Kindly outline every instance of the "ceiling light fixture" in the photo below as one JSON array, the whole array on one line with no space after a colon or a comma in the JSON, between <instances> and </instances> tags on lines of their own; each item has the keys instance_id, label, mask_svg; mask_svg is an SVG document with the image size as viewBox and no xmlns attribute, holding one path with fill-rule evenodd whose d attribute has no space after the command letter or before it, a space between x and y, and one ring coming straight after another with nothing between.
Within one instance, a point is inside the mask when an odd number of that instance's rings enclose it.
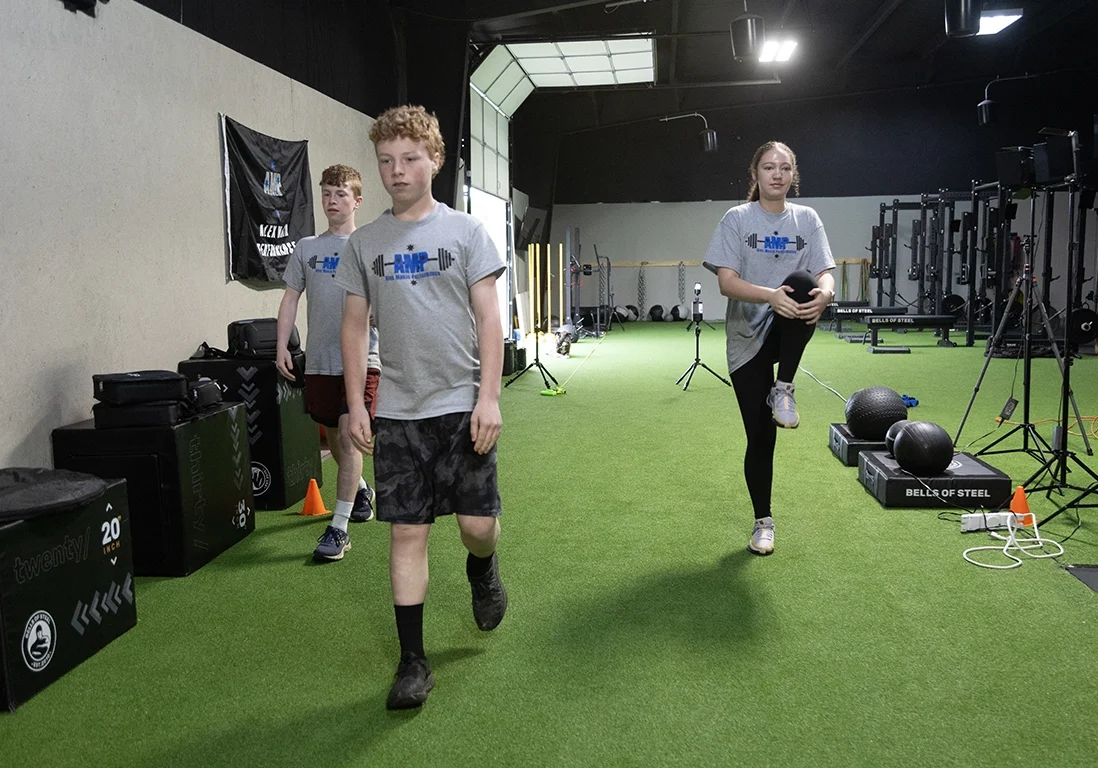
<instances>
[{"instance_id":1,"label":"ceiling light fixture","mask_svg":"<svg viewBox=\"0 0 1098 768\"><path fill-rule=\"evenodd\" d=\"M948 38L961 38L974 36L979 33L982 4L982 0L945 0L945 31Z\"/></svg>"},{"instance_id":2,"label":"ceiling light fixture","mask_svg":"<svg viewBox=\"0 0 1098 768\"><path fill-rule=\"evenodd\" d=\"M991 81L985 88L984 100L978 103L977 107L978 111L978 124L982 127L994 122L996 117L996 103L989 98L989 90L992 85L998 82L1030 79L1038 75L1026 75L1020 76L1002 78L998 77Z\"/></svg>"},{"instance_id":3,"label":"ceiling light fixture","mask_svg":"<svg viewBox=\"0 0 1098 768\"><path fill-rule=\"evenodd\" d=\"M981 14L978 35L992 35L997 34L1015 22L1022 18L1023 12L1021 8L1012 9L986 10Z\"/></svg>"},{"instance_id":4,"label":"ceiling light fixture","mask_svg":"<svg viewBox=\"0 0 1098 768\"><path fill-rule=\"evenodd\" d=\"M783 62L788 61L791 57L793 52L797 46L797 42L793 40L787 40L783 41L775 40L769 40L763 46L758 59L759 63Z\"/></svg>"},{"instance_id":5,"label":"ceiling light fixture","mask_svg":"<svg viewBox=\"0 0 1098 768\"><path fill-rule=\"evenodd\" d=\"M730 24L730 33L733 58L738 61L750 59L755 57L764 34L764 25L762 17L747 13L747 1L744 0L744 14L733 20Z\"/></svg>"},{"instance_id":6,"label":"ceiling light fixture","mask_svg":"<svg viewBox=\"0 0 1098 768\"><path fill-rule=\"evenodd\" d=\"M716 152L718 148L718 142L716 130L709 129L707 121L701 114L694 112L685 114L660 118L660 122L665 122L690 117L697 117L702 119L705 127L698 135L700 145L703 152Z\"/></svg>"}]
</instances>

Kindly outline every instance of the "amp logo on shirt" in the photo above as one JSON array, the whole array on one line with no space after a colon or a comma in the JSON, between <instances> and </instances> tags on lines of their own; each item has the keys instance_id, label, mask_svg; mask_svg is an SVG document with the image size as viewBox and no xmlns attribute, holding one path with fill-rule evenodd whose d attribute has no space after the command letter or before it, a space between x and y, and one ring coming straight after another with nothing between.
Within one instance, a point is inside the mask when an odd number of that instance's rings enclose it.
<instances>
[{"instance_id":1,"label":"amp logo on shirt","mask_svg":"<svg viewBox=\"0 0 1098 768\"><path fill-rule=\"evenodd\" d=\"M309 258L307 263L313 271L325 274L334 275L338 266L340 259L339 255L327 256L318 258L315 254Z\"/></svg>"},{"instance_id":2,"label":"amp logo on shirt","mask_svg":"<svg viewBox=\"0 0 1098 768\"><path fill-rule=\"evenodd\" d=\"M410 246L406 252L393 254L391 261L386 261L384 255L378 255L371 264L373 273L387 281L398 280L409 280L411 285L416 285L418 280L428 278L436 277L454 265L454 256L445 249L439 248L434 256L423 250L415 250Z\"/></svg>"},{"instance_id":3,"label":"amp logo on shirt","mask_svg":"<svg viewBox=\"0 0 1098 768\"><path fill-rule=\"evenodd\" d=\"M776 234L763 236L753 233L745 239L745 243L756 252L776 255L787 254L795 254L805 248L808 243L799 235L794 239Z\"/></svg>"}]
</instances>

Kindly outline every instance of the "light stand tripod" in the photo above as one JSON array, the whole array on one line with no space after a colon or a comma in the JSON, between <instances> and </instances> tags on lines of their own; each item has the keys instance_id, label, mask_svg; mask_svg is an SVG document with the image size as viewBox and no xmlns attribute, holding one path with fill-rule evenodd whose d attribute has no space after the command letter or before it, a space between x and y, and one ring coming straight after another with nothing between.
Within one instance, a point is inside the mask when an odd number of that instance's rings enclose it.
<instances>
[{"instance_id":1,"label":"light stand tripod","mask_svg":"<svg viewBox=\"0 0 1098 768\"><path fill-rule=\"evenodd\" d=\"M536 367L542 375L543 381L547 390L555 388L550 386L550 380L558 390L560 385L540 360L540 337L543 324L548 324L542 314L543 304L541 300L541 256L539 244L534 244L528 248L527 268L529 277L529 291L531 306L531 315L536 315L536 322L533 323L534 345L535 352L534 359L522 370L505 383L503 387L508 387L529 370ZM545 308L551 311L550 307Z\"/></svg>"},{"instance_id":2,"label":"light stand tripod","mask_svg":"<svg viewBox=\"0 0 1098 768\"><path fill-rule=\"evenodd\" d=\"M1035 298L1030 259L1033 249L1035 218L1035 197L1030 198L1031 209L1030 233L1023 243L1026 260L1021 277L1016 278L1006 306L1013 307L1021 291L1023 305L1022 316L1023 404L1023 421L975 454L986 455L1019 452L1026 453L1044 464L1053 451L1052 446L1039 434L1030 418L1032 358L1032 321L1035 307L1039 312L1042 328L1063 376L1067 376L1065 362L1058 348L1044 304ZM1003 342L1003 335L1010 316L1008 312L1004 312L997 328L988 345L985 362L954 440L955 447L959 447L960 436L990 363L993 350ZM992 450L1020 430L1024 436L1022 448ZM1072 395L1071 400L1077 419L1081 419L1077 405ZM1009 418L1011 411L1005 408L1002 419ZM1088 455L1091 451L1089 442L1084 432ZM1028 486L1040 473L1023 484ZM1047 238L1052 238L1050 231L1045 233Z\"/></svg>"},{"instance_id":3,"label":"light stand tripod","mask_svg":"<svg viewBox=\"0 0 1098 768\"><path fill-rule=\"evenodd\" d=\"M1098 507L1096 503L1082 504L1084 499L1098 492L1098 475L1067 448L1069 418L1068 401L1074 402L1070 381L1073 352L1071 348L1072 316L1077 264L1076 259L1082 259L1080 248L1081 236L1085 222L1085 211L1080 210L1079 199L1081 177L1080 172L1080 158L1081 150L1078 132L1066 132L1071 138L1073 174L1065 180L1068 192L1069 240L1067 255L1067 276L1065 322L1065 354L1066 364L1062 378L1061 401L1061 419L1058 429L1058 435L1054 435L1052 457L1026 482L1031 482L1048 470L1051 474L1050 485L1036 489L1062 492L1067 487L1081 492L1039 523L1042 525L1070 508L1087 508ZM1089 486L1081 486L1067 483L1068 461L1073 463L1093 481ZM1086 433L1076 411L1076 416L1085 440ZM1043 133L1054 133L1056 129L1043 129Z\"/></svg>"},{"instance_id":4,"label":"light stand tripod","mask_svg":"<svg viewBox=\"0 0 1098 768\"><path fill-rule=\"evenodd\" d=\"M535 350L535 355L533 361L528 364L525 368L505 383L503 387L508 387L528 371L532 368L537 368L541 374L546 389L559 388L559 383L548 370L540 361L539 350L540 324L534 328ZM549 386L551 381L554 386Z\"/></svg>"},{"instance_id":5,"label":"light stand tripod","mask_svg":"<svg viewBox=\"0 0 1098 768\"><path fill-rule=\"evenodd\" d=\"M685 379L682 391L686 391L690 384L694 373L698 367L703 368L728 386L732 386L728 380L718 374L700 360L700 343L701 325L703 321L703 303L701 299L701 283L696 283L694 289L694 299L692 303L692 324L694 328L695 340L695 358L693 362L687 369L676 381L676 386Z\"/></svg>"}]
</instances>

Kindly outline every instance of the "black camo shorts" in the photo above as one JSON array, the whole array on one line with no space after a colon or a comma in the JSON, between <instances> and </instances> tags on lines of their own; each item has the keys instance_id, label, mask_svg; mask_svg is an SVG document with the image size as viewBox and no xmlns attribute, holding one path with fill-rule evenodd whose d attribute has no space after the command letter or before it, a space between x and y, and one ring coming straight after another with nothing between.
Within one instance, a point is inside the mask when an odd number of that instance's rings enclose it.
<instances>
[{"instance_id":1,"label":"black camo shorts","mask_svg":"<svg viewBox=\"0 0 1098 768\"><path fill-rule=\"evenodd\" d=\"M497 479L496 447L484 455L476 454L470 435L471 412L463 412L416 420L376 419L376 435L373 460L377 498L375 503L378 521L407 524L430 524L438 517L451 514L496 517L502 514Z\"/></svg>"}]
</instances>

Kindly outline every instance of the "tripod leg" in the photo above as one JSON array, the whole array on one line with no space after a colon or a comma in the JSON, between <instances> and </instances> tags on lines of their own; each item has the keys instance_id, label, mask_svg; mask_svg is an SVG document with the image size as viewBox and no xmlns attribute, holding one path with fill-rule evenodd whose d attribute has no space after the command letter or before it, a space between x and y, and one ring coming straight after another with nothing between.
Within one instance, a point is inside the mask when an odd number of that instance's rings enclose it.
<instances>
[{"instance_id":1,"label":"tripod leg","mask_svg":"<svg viewBox=\"0 0 1098 768\"><path fill-rule=\"evenodd\" d=\"M1005 312L994 335L990 341L985 356L985 361L971 397L953 441L954 447L959 447L959 440L965 424L973 406L981 384L991 361L993 351L1001 339L1005 329L1009 314ZM1017 279L1008 300L1007 307L1013 306L1021 286L1021 280Z\"/></svg>"},{"instance_id":2,"label":"tripod leg","mask_svg":"<svg viewBox=\"0 0 1098 768\"><path fill-rule=\"evenodd\" d=\"M682 382L685 377L693 371L697 364L698 363L692 363L675 382L676 386L677 385Z\"/></svg>"},{"instance_id":3,"label":"tripod leg","mask_svg":"<svg viewBox=\"0 0 1098 768\"><path fill-rule=\"evenodd\" d=\"M1046 310L1042 302L1038 302L1042 324L1047 337L1050 343L1053 354L1058 364L1062 376L1065 376L1065 363L1057 345ZM1068 392L1077 422L1080 426L1080 430L1088 457L1093 454L1087 431L1083 426L1082 418L1072 390Z\"/></svg>"},{"instance_id":4,"label":"tripod leg","mask_svg":"<svg viewBox=\"0 0 1098 768\"><path fill-rule=\"evenodd\" d=\"M537 366L542 375L543 381L545 384L546 389L551 388L549 384L550 379L556 387L560 387L558 382L543 364L537 361Z\"/></svg>"},{"instance_id":5,"label":"tripod leg","mask_svg":"<svg viewBox=\"0 0 1098 768\"><path fill-rule=\"evenodd\" d=\"M693 376L699 364L694 363L689 370L689 375L683 387L683 391L687 390L691 382Z\"/></svg>"},{"instance_id":6,"label":"tripod leg","mask_svg":"<svg viewBox=\"0 0 1098 768\"><path fill-rule=\"evenodd\" d=\"M722 376L714 371L705 364L700 362L701 367L702 367L728 386L731 387L731 382L726 379Z\"/></svg>"},{"instance_id":7,"label":"tripod leg","mask_svg":"<svg viewBox=\"0 0 1098 768\"><path fill-rule=\"evenodd\" d=\"M524 374L532 368L534 367L534 363L529 363L524 369L514 376L504 384L505 388L509 386L517 380Z\"/></svg>"}]
</instances>

